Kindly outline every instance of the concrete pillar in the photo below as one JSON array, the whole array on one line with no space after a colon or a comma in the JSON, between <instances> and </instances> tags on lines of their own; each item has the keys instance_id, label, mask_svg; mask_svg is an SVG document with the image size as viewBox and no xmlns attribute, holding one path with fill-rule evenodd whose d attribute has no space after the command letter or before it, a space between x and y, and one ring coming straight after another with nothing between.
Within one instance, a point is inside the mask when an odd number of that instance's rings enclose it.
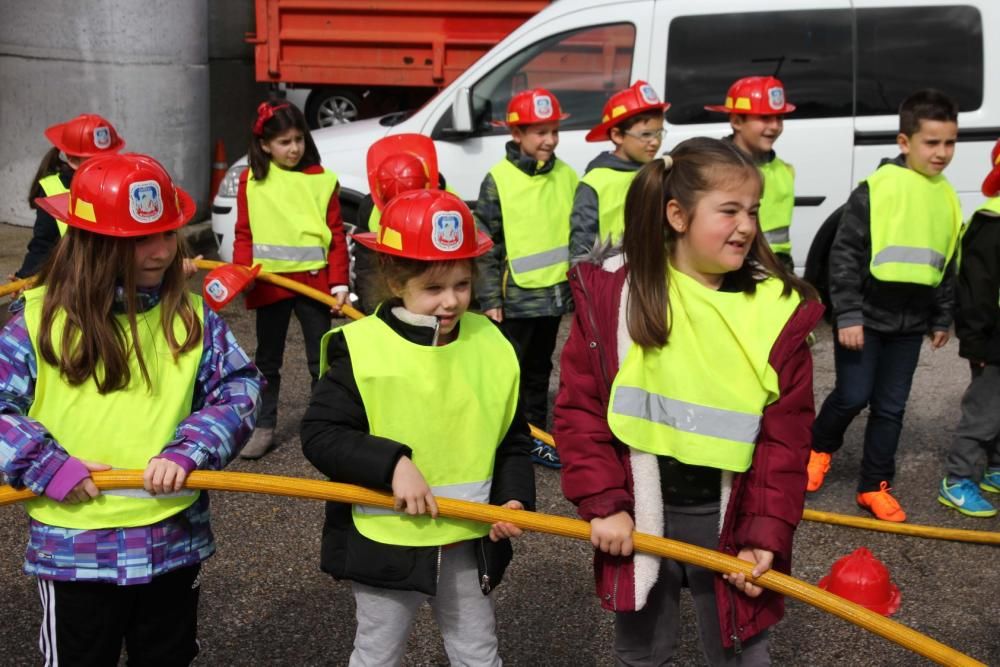
<instances>
[{"instance_id":1,"label":"concrete pillar","mask_svg":"<svg viewBox=\"0 0 1000 667\"><path fill-rule=\"evenodd\" d=\"M26 204L27 193L41 157L50 146L42 133L46 127L84 113L98 113L111 121L126 141L126 151L145 153L156 157L205 210L209 179L208 0L88 0L80 3L61 0L0 0L0 159L0 221L31 225L34 216Z\"/></svg>"}]
</instances>

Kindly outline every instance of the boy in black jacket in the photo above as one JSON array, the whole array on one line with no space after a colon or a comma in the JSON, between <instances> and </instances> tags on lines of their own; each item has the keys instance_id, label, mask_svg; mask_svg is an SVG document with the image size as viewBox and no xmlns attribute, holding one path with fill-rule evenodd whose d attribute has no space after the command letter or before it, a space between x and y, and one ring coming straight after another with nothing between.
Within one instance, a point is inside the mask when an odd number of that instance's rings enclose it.
<instances>
[{"instance_id":1,"label":"boy in black jacket","mask_svg":"<svg viewBox=\"0 0 1000 667\"><path fill-rule=\"evenodd\" d=\"M856 501L883 521L903 522L907 515L889 492L895 471L895 459L905 410L924 335L929 335L934 350L946 345L953 312L953 259L962 220L958 196L942 174L952 159L957 139L958 104L939 91L923 90L910 95L900 106L899 157L886 161L852 193L839 224L829 258L830 294L835 325L836 386L824 402L813 427L813 449L808 463L808 491L819 489L830 466L831 455L841 447L846 429L861 410L870 407Z\"/></svg>"},{"instance_id":2,"label":"boy in black jacket","mask_svg":"<svg viewBox=\"0 0 1000 667\"><path fill-rule=\"evenodd\" d=\"M969 360L971 380L962 400L962 415L946 463L946 477L942 480L938 497L939 502L968 516L993 517L998 511L979 491L1000 493L1000 359L1000 227L1000 139L992 150L992 170L983 183L982 193L989 198L975 213L963 231L957 289L956 333L960 340L959 355ZM987 467L977 488L975 480L979 465L979 457L984 449L987 456Z\"/></svg>"}]
</instances>

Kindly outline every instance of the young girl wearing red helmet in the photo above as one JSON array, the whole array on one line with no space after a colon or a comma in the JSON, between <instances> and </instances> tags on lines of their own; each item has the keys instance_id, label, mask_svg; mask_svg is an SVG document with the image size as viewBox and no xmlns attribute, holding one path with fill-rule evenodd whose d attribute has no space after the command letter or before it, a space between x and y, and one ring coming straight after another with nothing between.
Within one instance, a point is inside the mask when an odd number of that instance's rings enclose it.
<instances>
[{"instance_id":1,"label":"young girl wearing red helmet","mask_svg":"<svg viewBox=\"0 0 1000 667\"><path fill-rule=\"evenodd\" d=\"M323 372L302 422L301 438L306 458L329 479L390 491L396 498L396 512L328 502L324 531L321 567L336 578L351 580L357 607L358 626L350 665L393 665L401 663L414 615L426 600L431 604L452 665L499 665L492 592L513 555L509 540L522 532L510 523L487 525L438 517L435 495L484 502L515 509L533 509L535 492L529 453L529 431L518 405L518 362L512 345L487 317L468 312L475 270L474 259L490 249L492 242L476 228L470 211L461 199L448 192L422 190L399 194L383 210L379 232L356 234L356 241L376 252L390 298L382 303L375 314L331 332L323 340Z\"/></svg>"},{"instance_id":2,"label":"young girl wearing red helmet","mask_svg":"<svg viewBox=\"0 0 1000 667\"><path fill-rule=\"evenodd\" d=\"M130 664L189 665L197 653L196 629L200 563L214 553L207 495L183 489L186 477L195 468L221 470L234 456L252 432L261 383L260 376L223 321L186 289L178 229L194 215L195 205L152 157L129 154L97 156L80 167L67 193L38 201L46 212L70 225L66 234L0 334L0 468L12 485L32 489L39 497L25 503L30 519L24 570L38 578L43 614L40 644L46 664L116 664L124 641ZM144 468L144 491L99 491L90 473L113 468Z\"/></svg>"},{"instance_id":3,"label":"young girl wearing red helmet","mask_svg":"<svg viewBox=\"0 0 1000 667\"><path fill-rule=\"evenodd\" d=\"M552 359L561 317L572 309L571 292L565 275L569 267L569 218L578 179L574 170L554 155L559 139L559 122L566 119L555 96L546 89L538 88L520 92L511 99L503 125L510 127L512 139L506 146L506 157L492 167L482 183L476 210L477 224L494 242L493 248L481 259L477 295L483 312L501 325L517 346L522 371L521 391L528 420L543 430L547 424L549 379L552 369ZM550 467L559 468L559 459L555 448L536 440L532 453L535 462Z\"/></svg>"},{"instance_id":4,"label":"young girl wearing red helmet","mask_svg":"<svg viewBox=\"0 0 1000 667\"><path fill-rule=\"evenodd\" d=\"M26 278L36 274L66 230L66 224L55 219L35 203L36 197L51 196L68 192L74 172L88 159L97 155L118 153L124 146L124 142L110 122L97 114L83 114L71 120L49 127L44 133L53 146L42 158L33 180L28 199L30 208L37 210L32 233L21 267L7 279Z\"/></svg>"},{"instance_id":5,"label":"young girl wearing red helmet","mask_svg":"<svg viewBox=\"0 0 1000 667\"><path fill-rule=\"evenodd\" d=\"M789 572L793 533L802 513L813 411L812 362L806 338L823 311L810 286L783 271L758 231L756 216L761 189L761 176L748 156L728 142L694 137L641 169L627 193L623 252L577 265L569 272L578 308L561 361L560 390L556 400L554 433L562 457L562 489L591 527L597 590L603 607L615 612L615 656L621 664L668 664L677 642L680 588L686 583L692 593L703 650L709 664L767 664L766 629L781 620L783 598L759 587L741 573L720 577L707 570L632 552L632 530L715 548L753 563L755 577L772 568Z\"/></svg>"},{"instance_id":6,"label":"young girl wearing red helmet","mask_svg":"<svg viewBox=\"0 0 1000 667\"><path fill-rule=\"evenodd\" d=\"M338 196L339 186L336 174L320 166L320 157L300 109L289 103L262 103L258 108L249 150L250 169L241 176L238 188L233 263L249 266L260 264L263 271L280 274L313 288L333 294L341 305L348 297L349 261ZM267 380L258 427L241 456L252 460L263 456L273 447L286 336L293 311L301 326L310 376L314 384L318 375L320 339L330 327L330 310L316 301L271 284L258 283L247 293L246 306L256 311L256 363Z\"/></svg>"}]
</instances>

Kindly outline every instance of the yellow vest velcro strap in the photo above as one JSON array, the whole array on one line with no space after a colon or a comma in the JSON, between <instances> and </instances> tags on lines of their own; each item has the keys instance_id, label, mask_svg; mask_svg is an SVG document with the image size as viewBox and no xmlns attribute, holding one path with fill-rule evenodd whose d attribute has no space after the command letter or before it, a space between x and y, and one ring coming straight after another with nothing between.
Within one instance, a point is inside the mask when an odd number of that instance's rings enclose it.
<instances>
[{"instance_id":1,"label":"yellow vest velcro strap","mask_svg":"<svg viewBox=\"0 0 1000 667\"><path fill-rule=\"evenodd\" d=\"M759 432L760 416L715 408L682 401L646 391L638 387L619 386L616 390L612 409L614 413L656 423L682 431L754 445Z\"/></svg>"},{"instance_id":2,"label":"yellow vest velcro strap","mask_svg":"<svg viewBox=\"0 0 1000 667\"><path fill-rule=\"evenodd\" d=\"M781 243L786 243L790 242L790 228L787 227L764 232L764 236L769 245L773 246L774 244Z\"/></svg>"},{"instance_id":3,"label":"yellow vest velcro strap","mask_svg":"<svg viewBox=\"0 0 1000 667\"><path fill-rule=\"evenodd\" d=\"M152 494L143 489L116 489L112 490L102 490L102 495L125 497L138 499L157 500L197 495L197 491L192 489L183 489L176 492L156 494Z\"/></svg>"},{"instance_id":4,"label":"yellow vest velcro strap","mask_svg":"<svg viewBox=\"0 0 1000 667\"><path fill-rule=\"evenodd\" d=\"M517 273L522 273L545 268L568 262L569 260L569 251L568 247L561 247L555 249L534 254L516 259L512 259L510 263L513 271Z\"/></svg>"},{"instance_id":5,"label":"yellow vest velcro strap","mask_svg":"<svg viewBox=\"0 0 1000 667\"><path fill-rule=\"evenodd\" d=\"M945 256L935 250L927 248L899 246L889 246L880 251L872 260L872 267L890 263L899 263L925 265L932 267L940 272L945 268L946 260Z\"/></svg>"},{"instance_id":6,"label":"yellow vest velcro strap","mask_svg":"<svg viewBox=\"0 0 1000 667\"><path fill-rule=\"evenodd\" d=\"M266 259L301 262L316 261L326 261L326 249L319 247L310 247L284 246L269 244L253 244L253 254L255 259Z\"/></svg>"},{"instance_id":7,"label":"yellow vest velcro strap","mask_svg":"<svg viewBox=\"0 0 1000 667\"><path fill-rule=\"evenodd\" d=\"M488 503L491 490L491 479L480 481L466 483L434 486L430 488L434 496L452 499L483 503ZM371 516L378 515L403 514L387 508L360 505L355 505L356 513Z\"/></svg>"}]
</instances>

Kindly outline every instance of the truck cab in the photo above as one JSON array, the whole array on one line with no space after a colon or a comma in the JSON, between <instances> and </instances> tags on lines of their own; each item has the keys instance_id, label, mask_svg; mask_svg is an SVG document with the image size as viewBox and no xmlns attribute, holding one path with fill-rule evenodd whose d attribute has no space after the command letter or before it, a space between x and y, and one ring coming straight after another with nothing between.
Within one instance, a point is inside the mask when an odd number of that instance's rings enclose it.
<instances>
[{"instance_id":1,"label":"truck cab","mask_svg":"<svg viewBox=\"0 0 1000 667\"><path fill-rule=\"evenodd\" d=\"M578 0L554 2L516 30L417 111L318 130L313 134L325 166L339 175L346 221L353 222L352 212L368 190L364 155L373 141L392 133L415 132L431 136L437 148L440 168L452 188L468 201L477 200L481 181L492 165L503 158L509 132L498 125L514 92L540 86L552 91L570 117L562 123L557 155L581 174L591 159L611 145L585 143L586 131L599 122L603 104L611 94L642 78L673 105L666 116L664 151L692 136L723 137L731 133L727 117L703 110L705 104L721 104L730 83L745 75L779 76L796 111L787 116L775 151L796 169L796 203L791 232L795 265L803 268L813 238L822 223L847 200L850 191L876 168L881 158L897 156L898 103L910 93L926 86L940 89L960 101L960 144L947 174L968 214L982 199L978 189L993 143L1000 134L1000 80L985 75L1000 67L1000 43L991 32L1000 28L1000 5L984 0L702 0L697 4L655 0ZM223 259L231 259L237 179L246 159L234 165L213 204L213 225Z\"/></svg>"}]
</instances>

